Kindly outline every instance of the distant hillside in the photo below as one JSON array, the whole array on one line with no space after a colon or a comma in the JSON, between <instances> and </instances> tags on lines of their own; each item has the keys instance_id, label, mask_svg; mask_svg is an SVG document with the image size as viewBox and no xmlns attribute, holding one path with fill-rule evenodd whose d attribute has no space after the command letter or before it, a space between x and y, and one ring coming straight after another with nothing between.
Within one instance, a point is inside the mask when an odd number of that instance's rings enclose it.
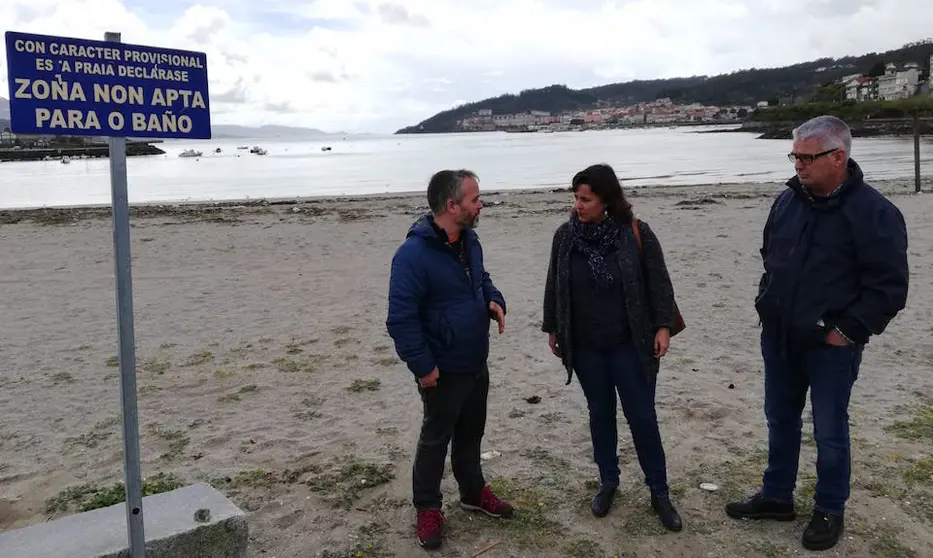
<instances>
[{"instance_id":1,"label":"distant hillside","mask_svg":"<svg viewBox=\"0 0 933 558\"><path fill-rule=\"evenodd\" d=\"M886 52L844 57L839 59L825 58L784 67L763 69L753 68L710 77L706 76L653 80L639 80L576 90L558 84L539 89L526 90L517 95L507 94L464 105L441 112L415 125L398 130L397 134L412 133L440 133L457 131L457 121L482 109L490 109L495 113L519 113L534 110L557 112L595 108L602 104L633 104L666 97L681 103L697 102L714 105L751 105L765 100L775 104L781 100L793 102L809 98L821 85L835 81L849 74L883 72L883 64L891 62L897 63L916 62L928 73L930 57L933 53L933 40L928 39Z\"/></svg>"},{"instance_id":2,"label":"distant hillside","mask_svg":"<svg viewBox=\"0 0 933 558\"><path fill-rule=\"evenodd\" d=\"M313 128L306 128L283 126L269 125L257 127L252 127L229 125L212 125L212 134L214 139L233 138L251 138L274 139L278 138L289 139L294 139L325 136L336 135L345 135L342 131L332 134Z\"/></svg>"}]
</instances>

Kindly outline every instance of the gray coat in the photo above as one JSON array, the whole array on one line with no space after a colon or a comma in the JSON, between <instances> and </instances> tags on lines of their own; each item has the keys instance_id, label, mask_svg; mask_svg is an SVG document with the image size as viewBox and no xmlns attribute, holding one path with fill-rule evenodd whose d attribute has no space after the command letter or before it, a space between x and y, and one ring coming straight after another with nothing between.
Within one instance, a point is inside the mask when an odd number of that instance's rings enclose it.
<instances>
[{"instance_id":1,"label":"gray coat","mask_svg":"<svg viewBox=\"0 0 933 558\"><path fill-rule=\"evenodd\" d=\"M621 226L621 242L615 258L620 270L624 287L626 308L635 346L650 383L654 385L659 369L659 360L654 357L654 338L658 329L672 326L674 319L674 292L659 241L646 222L638 221L644 252L643 261L632 225L628 223ZM563 363L568 373L567 384L571 383L573 372L573 358L570 289L570 262L572 239L568 222L564 223L556 231L554 235L544 297L542 331L556 335Z\"/></svg>"}]
</instances>

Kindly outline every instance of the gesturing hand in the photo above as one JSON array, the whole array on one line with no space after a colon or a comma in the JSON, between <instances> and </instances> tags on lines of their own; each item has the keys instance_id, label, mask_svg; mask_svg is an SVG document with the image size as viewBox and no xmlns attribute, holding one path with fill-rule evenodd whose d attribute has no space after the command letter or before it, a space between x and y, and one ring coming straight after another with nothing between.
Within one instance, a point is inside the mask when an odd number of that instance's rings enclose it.
<instances>
[{"instance_id":1,"label":"gesturing hand","mask_svg":"<svg viewBox=\"0 0 933 558\"><path fill-rule=\"evenodd\" d=\"M491 316L498 324L498 331L500 335L504 332L505 324L505 315L503 309L495 302L489 302L489 309Z\"/></svg>"}]
</instances>

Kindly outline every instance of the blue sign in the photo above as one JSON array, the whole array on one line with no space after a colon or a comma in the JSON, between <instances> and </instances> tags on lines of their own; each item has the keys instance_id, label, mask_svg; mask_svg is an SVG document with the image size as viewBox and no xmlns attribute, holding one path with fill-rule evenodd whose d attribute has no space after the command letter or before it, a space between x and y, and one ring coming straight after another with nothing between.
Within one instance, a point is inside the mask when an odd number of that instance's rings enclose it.
<instances>
[{"instance_id":1,"label":"blue sign","mask_svg":"<svg viewBox=\"0 0 933 558\"><path fill-rule=\"evenodd\" d=\"M18 134L210 139L211 133L206 54L202 53L119 43L7 32L6 41L10 94L11 130Z\"/></svg>"}]
</instances>

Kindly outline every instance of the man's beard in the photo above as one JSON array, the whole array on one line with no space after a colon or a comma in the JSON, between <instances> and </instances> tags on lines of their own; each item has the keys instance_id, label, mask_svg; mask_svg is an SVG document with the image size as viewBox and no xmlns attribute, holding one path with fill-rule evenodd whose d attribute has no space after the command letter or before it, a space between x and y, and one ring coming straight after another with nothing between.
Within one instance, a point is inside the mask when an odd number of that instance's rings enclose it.
<instances>
[{"instance_id":1,"label":"man's beard","mask_svg":"<svg viewBox=\"0 0 933 558\"><path fill-rule=\"evenodd\" d=\"M476 228L479 220L479 213L471 219L459 219L458 224L461 228L466 229L472 229Z\"/></svg>"}]
</instances>

